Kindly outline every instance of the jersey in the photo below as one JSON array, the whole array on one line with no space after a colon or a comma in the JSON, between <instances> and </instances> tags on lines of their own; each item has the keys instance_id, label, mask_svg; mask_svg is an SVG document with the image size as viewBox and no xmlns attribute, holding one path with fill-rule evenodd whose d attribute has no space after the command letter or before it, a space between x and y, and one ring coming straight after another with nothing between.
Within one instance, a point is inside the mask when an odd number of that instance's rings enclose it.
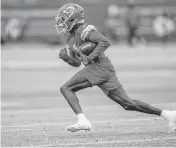
<instances>
[{"instance_id":1,"label":"jersey","mask_svg":"<svg viewBox=\"0 0 176 148\"><path fill-rule=\"evenodd\" d=\"M110 46L110 43L107 38L106 38L99 32L98 32L94 26L87 23L84 23L75 30L76 31L72 33L68 33L66 37L66 40L68 52L71 58L78 62L78 59L76 59L76 56L75 56L78 49L81 44L87 41L93 42L97 43L97 46L92 53L88 56L90 60L91 61L97 59L101 61L100 63L104 66L109 68L113 70L113 67L110 61L105 55L104 51Z\"/></svg>"}]
</instances>

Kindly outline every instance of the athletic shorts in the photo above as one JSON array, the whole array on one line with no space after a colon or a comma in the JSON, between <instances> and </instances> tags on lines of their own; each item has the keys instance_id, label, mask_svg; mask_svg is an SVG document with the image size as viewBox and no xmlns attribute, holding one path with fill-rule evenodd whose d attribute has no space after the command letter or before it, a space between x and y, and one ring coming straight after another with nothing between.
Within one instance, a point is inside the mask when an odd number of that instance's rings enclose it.
<instances>
[{"instance_id":1,"label":"athletic shorts","mask_svg":"<svg viewBox=\"0 0 176 148\"><path fill-rule=\"evenodd\" d=\"M113 90L121 85L117 77L114 69L112 65L108 66L103 65L100 63L94 63L89 65L80 71L78 72L82 75L91 83L92 87L96 85L100 88L101 88L103 92L107 95L109 94L109 91Z\"/></svg>"}]
</instances>

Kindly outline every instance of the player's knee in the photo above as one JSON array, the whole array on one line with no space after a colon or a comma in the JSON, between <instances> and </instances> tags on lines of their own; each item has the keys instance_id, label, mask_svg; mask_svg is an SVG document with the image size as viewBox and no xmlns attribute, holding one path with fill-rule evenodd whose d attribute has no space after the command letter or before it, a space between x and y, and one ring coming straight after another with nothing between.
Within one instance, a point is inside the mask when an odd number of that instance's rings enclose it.
<instances>
[{"instance_id":1,"label":"player's knee","mask_svg":"<svg viewBox=\"0 0 176 148\"><path fill-rule=\"evenodd\" d=\"M60 91L63 95L65 92L68 88L65 84L60 87Z\"/></svg>"},{"instance_id":2,"label":"player's knee","mask_svg":"<svg viewBox=\"0 0 176 148\"><path fill-rule=\"evenodd\" d=\"M64 86L61 86L60 89L60 91L63 95L64 91Z\"/></svg>"}]
</instances>

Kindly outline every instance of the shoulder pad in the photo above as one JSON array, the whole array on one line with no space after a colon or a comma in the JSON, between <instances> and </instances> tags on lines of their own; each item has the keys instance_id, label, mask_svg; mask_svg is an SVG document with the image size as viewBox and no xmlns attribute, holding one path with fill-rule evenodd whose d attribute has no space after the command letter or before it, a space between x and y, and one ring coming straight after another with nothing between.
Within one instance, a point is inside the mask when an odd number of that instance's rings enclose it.
<instances>
[{"instance_id":1,"label":"shoulder pad","mask_svg":"<svg viewBox=\"0 0 176 148\"><path fill-rule=\"evenodd\" d=\"M90 32L90 31L94 31L95 30L96 32L96 28L92 25L89 25L85 28L84 29L81 34L81 38L84 42L85 40Z\"/></svg>"}]
</instances>

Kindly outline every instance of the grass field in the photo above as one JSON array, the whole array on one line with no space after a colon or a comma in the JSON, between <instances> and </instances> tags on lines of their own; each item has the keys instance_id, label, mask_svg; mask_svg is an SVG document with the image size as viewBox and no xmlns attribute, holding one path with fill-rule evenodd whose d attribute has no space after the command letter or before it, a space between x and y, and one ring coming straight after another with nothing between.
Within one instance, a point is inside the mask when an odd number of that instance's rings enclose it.
<instances>
[{"instance_id":1,"label":"grass field","mask_svg":"<svg viewBox=\"0 0 176 148\"><path fill-rule=\"evenodd\" d=\"M160 117L134 112L125 111L118 105L105 96L102 91L95 87L84 90L77 93L86 116L91 120L93 127L92 131L88 132L81 131L76 133L67 132L65 128L66 126L76 122L76 117L59 91L61 85L65 83L73 74L77 72L80 68L72 68L58 59L57 54L60 47L54 47L43 45L6 45L2 50L1 93L1 147L130 147L134 146L147 147L176 147L176 134L168 132L167 122ZM105 52L112 61L117 72L118 77L130 97L134 99L139 99L162 109L176 110L176 54L175 45L170 45L164 49L157 45L150 45L146 47L137 48L133 49L122 45L114 45Z\"/></svg>"}]
</instances>

